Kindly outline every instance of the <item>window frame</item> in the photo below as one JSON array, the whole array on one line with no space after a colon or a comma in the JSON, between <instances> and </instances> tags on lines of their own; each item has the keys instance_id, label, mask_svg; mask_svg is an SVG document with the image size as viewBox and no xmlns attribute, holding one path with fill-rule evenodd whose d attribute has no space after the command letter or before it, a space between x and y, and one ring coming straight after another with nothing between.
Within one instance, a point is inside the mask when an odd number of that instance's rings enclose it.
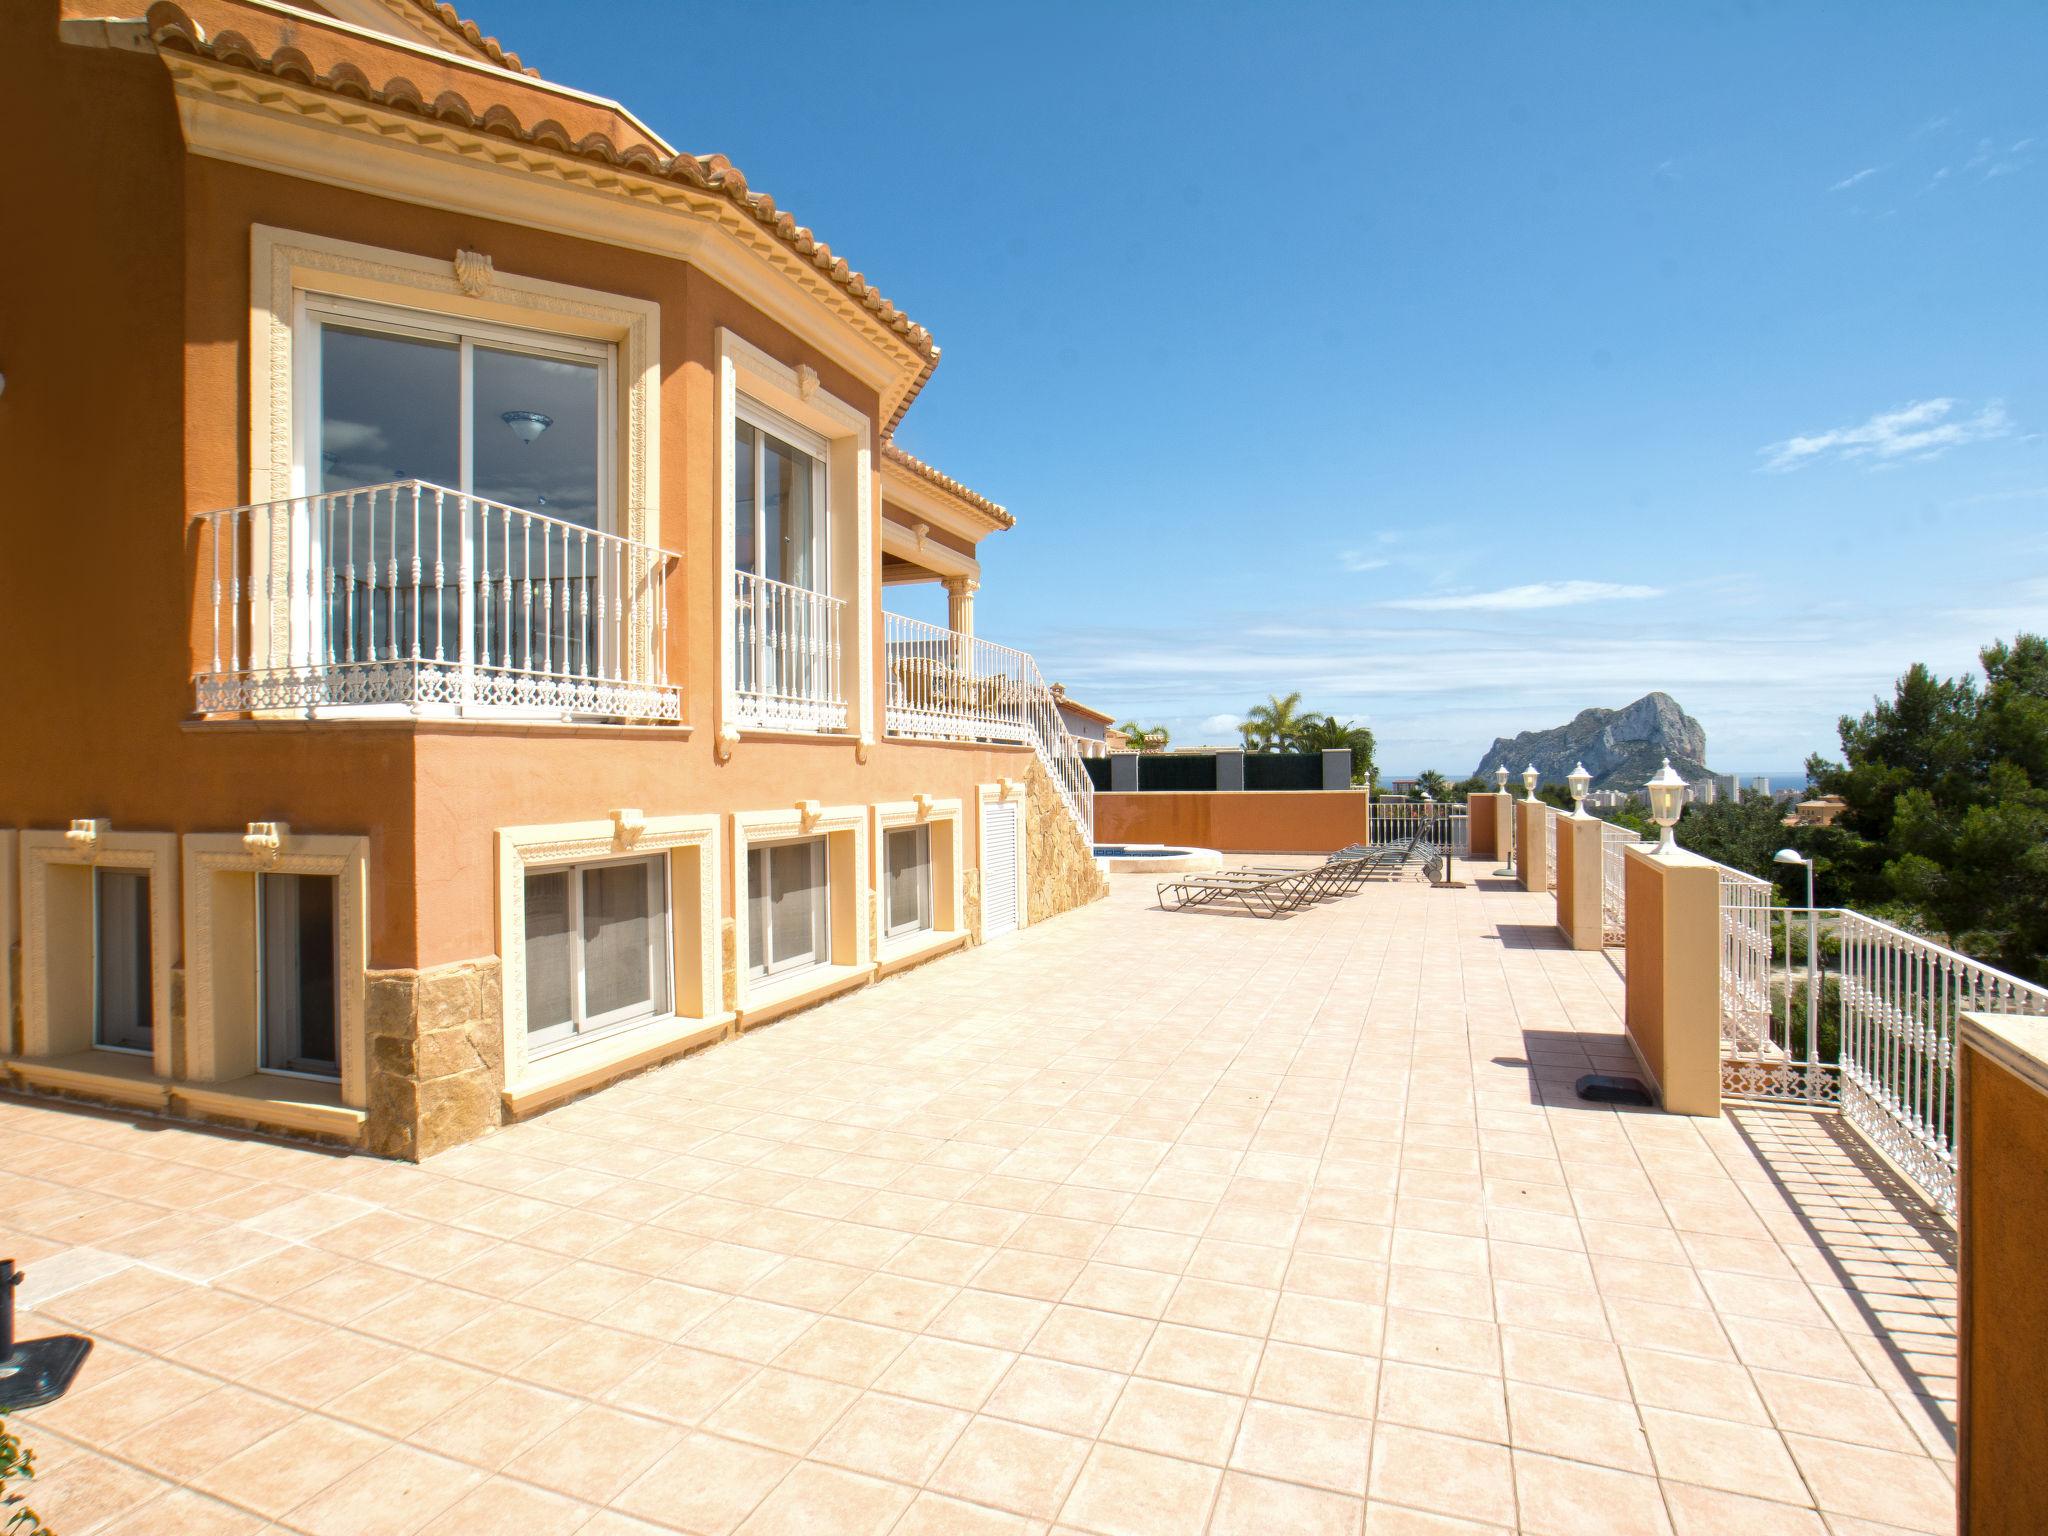
<instances>
[{"instance_id":1,"label":"window frame","mask_svg":"<svg viewBox=\"0 0 2048 1536\"><path fill-rule=\"evenodd\" d=\"M90 982L90 1048L95 1051L154 1058L159 1029L163 1027L157 1016L154 976L157 964L156 939L150 911L155 896L152 871L95 863L89 870L90 908L88 927ZM141 980L141 996L149 1010L150 1046L111 1045L104 1040L104 1003L102 978L103 930L103 877L109 873L141 879L143 890L143 934L149 945L147 966Z\"/></svg>"},{"instance_id":2,"label":"window frame","mask_svg":"<svg viewBox=\"0 0 2048 1536\"><path fill-rule=\"evenodd\" d=\"M830 526L830 446L828 440L742 391L735 396L731 435L724 449L738 463L738 433L742 426L753 428L756 436L753 452L754 507L752 519L756 569L750 573L763 580L776 580L760 571L765 545L765 451L764 436L771 436L810 459L813 504L811 561L817 584L803 589L827 596L833 595ZM732 511L736 571L745 570L738 563L738 506L736 488Z\"/></svg>"},{"instance_id":3,"label":"window frame","mask_svg":"<svg viewBox=\"0 0 2048 1536\"><path fill-rule=\"evenodd\" d=\"M805 838L786 838L748 844L747 899L765 901L768 921L756 924L749 913L747 974L748 981L779 983L830 964L832 951L831 849L828 835ZM774 951L772 911L775 893L773 853L776 849L802 845L811 849L811 871L816 878L811 899L813 943L805 959L779 960ZM766 960L759 968L753 963L752 945L758 940ZM761 856L761 878L757 881L751 863L757 853Z\"/></svg>"},{"instance_id":4,"label":"window frame","mask_svg":"<svg viewBox=\"0 0 2048 1536\"><path fill-rule=\"evenodd\" d=\"M342 906L345 888L343 876L297 871L258 870L252 883L253 903L254 1010L256 1034L256 1070L259 1074L335 1084L342 1080L343 1031L346 1026L346 999L344 986L345 934ZM264 899L264 883L272 878L327 879L334 887L330 917L334 958L334 1025L336 1054L333 1073L319 1073L265 1064L268 1039L266 956L267 920Z\"/></svg>"},{"instance_id":5,"label":"window frame","mask_svg":"<svg viewBox=\"0 0 2048 1536\"><path fill-rule=\"evenodd\" d=\"M885 942L935 931L937 918L934 895L934 866L931 832L929 823L920 822L903 826L885 826L881 829L883 902L881 936ZM911 836L917 844L920 854L916 887L917 911L914 919L906 923L892 923L895 867L889 851L896 838L904 834Z\"/></svg>"},{"instance_id":6,"label":"window frame","mask_svg":"<svg viewBox=\"0 0 2048 1536\"><path fill-rule=\"evenodd\" d=\"M617 342L472 318L442 310L415 308L302 288L294 293L294 361L291 478L294 497L314 495L317 477L310 472L322 416L322 326L328 322L412 339L458 346L458 483L449 488L474 495L474 356L475 346L598 365L598 532L622 534L617 515L620 447L616 421L620 350ZM541 508L528 508L537 515L548 515Z\"/></svg>"},{"instance_id":7,"label":"window frame","mask_svg":"<svg viewBox=\"0 0 2048 1536\"><path fill-rule=\"evenodd\" d=\"M676 999L674 909L670 858L664 851L525 865L521 871L522 882L559 874L567 876L569 897L568 930L570 941L571 1018L537 1030L525 1025L528 1060L537 1060L606 1035L674 1016ZM583 874L592 868L640 865L647 869L651 897L659 897L659 920L650 939L649 971L651 1002L644 1010L628 1006L597 1017L589 1016L583 920ZM531 952L522 935L522 964L531 968ZM530 996L530 979L524 988Z\"/></svg>"}]
</instances>

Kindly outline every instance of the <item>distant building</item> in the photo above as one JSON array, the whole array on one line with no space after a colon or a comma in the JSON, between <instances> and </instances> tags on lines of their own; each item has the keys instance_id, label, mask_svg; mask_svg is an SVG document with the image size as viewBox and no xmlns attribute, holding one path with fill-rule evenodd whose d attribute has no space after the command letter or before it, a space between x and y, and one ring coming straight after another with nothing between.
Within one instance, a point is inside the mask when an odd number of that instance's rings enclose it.
<instances>
[{"instance_id":1,"label":"distant building","mask_svg":"<svg viewBox=\"0 0 2048 1536\"><path fill-rule=\"evenodd\" d=\"M1770 797L1772 793L1771 781L1767 775L1759 775L1752 778L1750 784L1751 792L1761 796Z\"/></svg>"},{"instance_id":2,"label":"distant building","mask_svg":"<svg viewBox=\"0 0 2048 1536\"><path fill-rule=\"evenodd\" d=\"M1418 776L1390 779L1388 794L1393 797L1409 797L1414 795L1419 781Z\"/></svg>"},{"instance_id":3,"label":"distant building","mask_svg":"<svg viewBox=\"0 0 2048 1536\"><path fill-rule=\"evenodd\" d=\"M1715 778L1706 778L1689 785L1687 789L1687 801L1692 804L1709 805L1716 803L1719 791L1719 784Z\"/></svg>"},{"instance_id":4,"label":"distant building","mask_svg":"<svg viewBox=\"0 0 2048 1536\"><path fill-rule=\"evenodd\" d=\"M1735 802L1742 797L1738 776L1731 773L1713 775L1712 781L1717 787L1717 793Z\"/></svg>"},{"instance_id":5,"label":"distant building","mask_svg":"<svg viewBox=\"0 0 2048 1536\"><path fill-rule=\"evenodd\" d=\"M1050 691L1066 730L1083 756L1103 757L1113 750L1127 750L1127 744L1123 734L1112 729L1114 717L1078 703L1067 695L1063 684L1054 683Z\"/></svg>"},{"instance_id":6,"label":"distant building","mask_svg":"<svg viewBox=\"0 0 2048 1536\"><path fill-rule=\"evenodd\" d=\"M1847 808L1842 796L1830 794L1807 800L1798 801L1784 823L1789 826L1830 826Z\"/></svg>"}]
</instances>

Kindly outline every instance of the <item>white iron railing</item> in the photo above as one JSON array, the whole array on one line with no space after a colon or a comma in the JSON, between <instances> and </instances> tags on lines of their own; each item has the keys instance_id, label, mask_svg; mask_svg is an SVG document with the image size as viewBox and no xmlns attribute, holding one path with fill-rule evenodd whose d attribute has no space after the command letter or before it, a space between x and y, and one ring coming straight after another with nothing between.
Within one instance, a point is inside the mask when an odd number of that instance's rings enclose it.
<instances>
[{"instance_id":1,"label":"white iron railing","mask_svg":"<svg viewBox=\"0 0 2048 1536\"><path fill-rule=\"evenodd\" d=\"M845 730L849 716L843 678L843 599L742 571L736 572L733 597L734 684L742 725L768 729Z\"/></svg>"},{"instance_id":2,"label":"white iron railing","mask_svg":"<svg viewBox=\"0 0 2048 1536\"><path fill-rule=\"evenodd\" d=\"M1602 893L1604 941L1607 946L1625 943L1626 927L1625 872L1626 867L1625 850L1632 846L1642 846L1642 840L1629 828L1607 821L1602 828Z\"/></svg>"},{"instance_id":3,"label":"white iron railing","mask_svg":"<svg viewBox=\"0 0 2048 1536\"><path fill-rule=\"evenodd\" d=\"M377 706L675 721L681 718L680 689L666 682L666 584L679 558L646 544L422 481L409 480L197 514L198 560L208 606L205 658L193 678L199 712L319 711Z\"/></svg>"},{"instance_id":4,"label":"white iron railing","mask_svg":"<svg viewBox=\"0 0 2048 1536\"><path fill-rule=\"evenodd\" d=\"M1032 746L1083 835L1092 840L1094 787L1086 769L1083 746L1068 731L1053 694L1030 654L906 616L884 613L885 724L888 735L926 739L999 741Z\"/></svg>"},{"instance_id":5,"label":"white iron railing","mask_svg":"<svg viewBox=\"0 0 2048 1536\"><path fill-rule=\"evenodd\" d=\"M1370 841L1376 845L1403 843L1418 837L1457 857L1469 857L1469 817L1467 807L1463 803L1414 800L1372 798L1369 809Z\"/></svg>"},{"instance_id":6,"label":"white iron railing","mask_svg":"<svg viewBox=\"0 0 2048 1536\"><path fill-rule=\"evenodd\" d=\"M1962 1012L2048 1016L2048 990L1854 910L1793 908L1777 912L1781 963L1770 979L1766 1037L1752 1056L1723 1060L1723 1089L1728 1096L1838 1104L1849 1124L1919 1186L1930 1202L1953 1217L1956 1211L1956 1041Z\"/></svg>"},{"instance_id":7,"label":"white iron railing","mask_svg":"<svg viewBox=\"0 0 2048 1536\"><path fill-rule=\"evenodd\" d=\"M1771 1008L1770 971L1774 888L1771 882L1716 863L1720 885L1719 903L1721 1024L1724 1053L1742 1057L1755 1054L1768 1037Z\"/></svg>"},{"instance_id":8,"label":"white iron railing","mask_svg":"<svg viewBox=\"0 0 2048 1536\"><path fill-rule=\"evenodd\" d=\"M1564 813L1555 808L1549 808L1545 815L1545 861L1547 888L1554 891L1558 884L1558 873L1557 862L1560 818Z\"/></svg>"}]
</instances>

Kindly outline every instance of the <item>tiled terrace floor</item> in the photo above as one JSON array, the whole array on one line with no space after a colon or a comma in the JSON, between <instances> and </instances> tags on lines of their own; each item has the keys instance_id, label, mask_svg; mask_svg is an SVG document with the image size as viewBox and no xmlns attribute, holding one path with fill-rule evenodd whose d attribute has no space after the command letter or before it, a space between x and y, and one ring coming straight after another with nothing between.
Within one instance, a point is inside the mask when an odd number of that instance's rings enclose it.
<instances>
[{"instance_id":1,"label":"tiled terrace floor","mask_svg":"<svg viewBox=\"0 0 2048 1536\"><path fill-rule=\"evenodd\" d=\"M1134 1533L1856 1533L1950 1530L1953 1275L1944 1236L1816 1116L1758 1109L1712 1123L1577 1105L1574 1075L1619 1062L1619 978L1607 959L1556 948L1547 899L1501 890L1381 886L1283 922L1151 910L1144 878L1126 877L1108 903L883 984L415 1168L14 1101L0 1101L0 1247L30 1268L28 1334L77 1327L99 1340L79 1390L19 1420L45 1459L37 1500L61 1532L616 1535L659 1532Z\"/></svg>"}]
</instances>

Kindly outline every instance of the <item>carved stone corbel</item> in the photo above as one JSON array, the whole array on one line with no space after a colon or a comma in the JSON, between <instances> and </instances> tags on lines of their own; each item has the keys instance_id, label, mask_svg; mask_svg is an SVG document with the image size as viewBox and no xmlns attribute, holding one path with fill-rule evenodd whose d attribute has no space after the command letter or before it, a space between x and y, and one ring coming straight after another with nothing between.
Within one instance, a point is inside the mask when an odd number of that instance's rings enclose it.
<instances>
[{"instance_id":1,"label":"carved stone corbel","mask_svg":"<svg viewBox=\"0 0 2048 1536\"><path fill-rule=\"evenodd\" d=\"M253 821L247 823L241 840L244 849L257 863L266 865L274 863L281 853L283 843L290 833L288 823L272 821Z\"/></svg>"},{"instance_id":2,"label":"carved stone corbel","mask_svg":"<svg viewBox=\"0 0 2048 1536\"><path fill-rule=\"evenodd\" d=\"M922 822L929 817L934 803L934 797L928 793L920 792L913 797L917 819Z\"/></svg>"},{"instance_id":3,"label":"carved stone corbel","mask_svg":"<svg viewBox=\"0 0 2048 1536\"><path fill-rule=\"evenodd\" d=\"M642 809L629 807L614 809L609 814L614 827L613 840L616 847L623 851L636 845L646 826L646 819Z\"/></svg>"},{"instance_id":4,"label":"carved stone corbel","mask_svg":"<svg viewBox=\"0 0 2048 1536\"><path fill-rule=\"evenodd\" d=\"M714 739L715 754L718 762L724 763L730 760L740 740L740 733L737 727L731 724L721 725Z\"/></svg>"},{"instance_id":5,"label":"carved stone corbel","mask_svg":"<svg viewBox=\"0 0 2048 1536\"><path fill-rule=\"evenodd\" d=\"M805 799L795 802L795 808L799 816L802 830L807 833L815 826L822 813L821 803L815 799Z\"/></svg>"},{"instance_id":6,"label":"carved stone corbel","mask_svg":"<svg viewBox=\"0 0 2048 1536\"><path fill-rule=\"evenodd\" d=\"M111 823L106 818L71 819L65 834L66 841L74 851L90 856L95 855L102 839L111 829Z\"/></svg>"},{"instance_id":7,"label":"carved stone corbel","mask_svg":"<svg viewBox=\"0 0 2048 1536\"><path fill-rule=\"evenodd\" d=\"M1022 781L1014 778L1004 778L999 781L999 799L1006 801L1015 798L1023 788Z\"/></svg>"},{"instance_id":8,"label":"carved stone corbel","mask_svg":"<svg viewBox=\"0 0 2048 1536\"><path fill-rule=\"evenodd\" d=\"M863 765L867 763L876 744L876 739L872 734L863 732L855 741L855 753L857 763Z\"/></svg>"},{"instance_id":9,"label":"carved stone corbel","mask_svg":"<svg viewBox=\"0 0 2048 1536\"><path fill-rule=\"evenodd\" d=\"M798 392L801 399L808 400L814 395L819 387L819 377L815 369L806 364L799 364L796 369Z\"/></svg>"},{"instance_id":10,"label":"carved stone corbel","mask_svg":"<svg viewBox=\"0 0 2048 1536\"><path fill-rule=\"evenodd\" d=\"M459 286L469 296L481 298L487 296L494 282L493 260L488 253L459 248L453 259L454 274Z\"/></svg>"}]
</instances>

